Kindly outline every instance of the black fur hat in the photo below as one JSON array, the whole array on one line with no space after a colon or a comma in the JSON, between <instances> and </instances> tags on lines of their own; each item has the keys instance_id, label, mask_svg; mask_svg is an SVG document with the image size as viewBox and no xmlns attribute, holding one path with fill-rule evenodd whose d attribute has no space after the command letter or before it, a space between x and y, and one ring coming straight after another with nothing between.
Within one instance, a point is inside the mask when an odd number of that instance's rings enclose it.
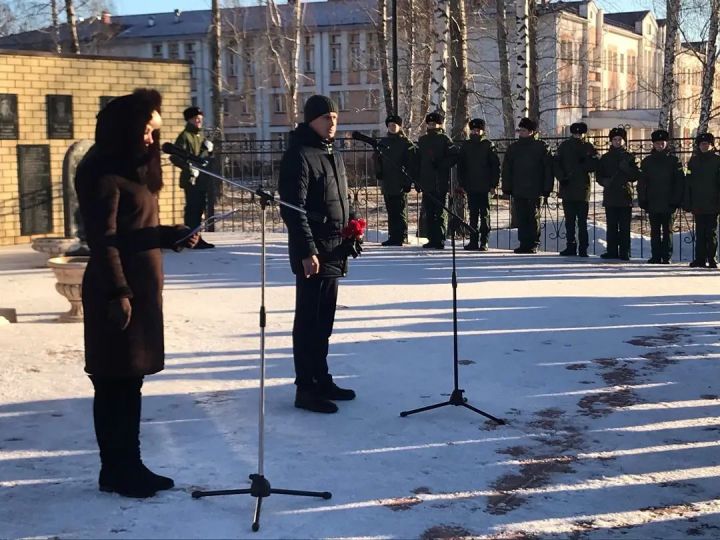
<instances>
[{"instance_id":1,"label":"black fur hat","mask_svg":"<svg viewBox=\"0 0 720 540\"><path fill-rule=\"evenodd\" d=\"M651 133L651 141L653 142L664 141L668 141L669 139L669 132L663 129L659 129L654 131Z\"/></svg>"},{"instance_id":2,"label":"black fur hat","mask_svg":"<svg viewBox=\"0 0 720 540\"><path fill-rule=\"evenodd\" d=\"M185 109L183 113L184 118L186 122L190 120L192 118L199 115L204 115L203 111L200 108L196 106L192 106Z\"/></svg>"},{"instance_id":3,"label":"black fur hat","mask_svg":"<svg viewBox=\"0 0 720 540\"><path fill-rule=\"evenodd\" d=\"M710 144L710 145L714 145L715 138L713 134L708 132L697 135L695 141L698 145L701 143L706 142Z\"/></svg>"},{"instance_id":4,"label":"black fur hat","mask_svg":"<svg viewBox=\"0 0 720 540\"><path fill-rule=\"evenodd\" d=\"M518 127L526 129L530 131L537 131L537 123L529 118L525 117L519 121Z\"/></svg>"},{"instance_id":5,"label":"black fur hat","mask_svg":"<svg viewBox=\"0 0 720 540\"><path fill-rule=\"evenodd\" d=\"M432 112L427 115L425 121L427 125L427 123L431 123L442 124L444 121L444 116L439 112Z\"/></svg>"},{"instance_id":6,"label":"black fur hat","mask_svg":"<svg viewBox=\"0 0 720 540\"><path fill-rule=\"evenodd\" d=\"M480 118L475 118L469 121L469 127L472 131L472 129L476 129L485 130L485 120Z\"/></svg>"},{"instance_id":7,"label":"black fur hat","mask_svg":"<svg viewBox=\"0 0 720 540\"><path fill-rule=\"evenodd\" d=\"M624 128L620 127L616 127L611 129L608 136L611 141L615 136L620 136L623 140L627 141L627 132Z\"/></svg>"},{"instance_id":8,"label":"black fur hat","mask_svg":"<svg viewBox=\"0 0 720 540\"><path fill-rule=\"evenodd\" d=\"M573 134L586 134L588 130L588 127L586 123L582 122L575 122L577 123L573 123L570 127L570 133Z\"/></svg>"},{"instance_id":9,"label":"black fur hat","mask_svg":"<svg viewBox=\"0 0 720 540\"><path fill-rule=\"evenodd\" d=\"M387 127L390 123L394 123L401 127L402 127L403 123L403 121L401 117L397 115L390 115L386 117L385 124Z\"/></svg>"}]
</instances>

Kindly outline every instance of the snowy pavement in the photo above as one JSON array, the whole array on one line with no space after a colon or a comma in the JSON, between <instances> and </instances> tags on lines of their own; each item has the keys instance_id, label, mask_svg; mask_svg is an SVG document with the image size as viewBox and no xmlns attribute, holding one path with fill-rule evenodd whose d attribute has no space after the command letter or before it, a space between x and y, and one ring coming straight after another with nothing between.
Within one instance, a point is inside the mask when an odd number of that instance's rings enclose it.
<instances>
[{"instance_id":1,"label":"snowy pavement","mask_svg":"<svg viewBox=\"0 0 720 540\"><path fill-rule=\"evenodd\" d=\"M166 371L146 379L142 429L143 458L151 468L174 477L178 487L141 502L97 491L98 460L91 419L91 385L82 372L82 325L54 322L70 306L54 289L54 279L42 256L25 247L0 248L0 307L17 308L19 323L0 325L0 538L549 538L717 538L720 534L720 380L720 273L677 265L624 264L543 254L523 256L497 250L486 253L458 253L458 305L460 385L472 405L509 421L501 427L462 407L447 407L400 419L399 412L445 400L453 386L450 251L426 253L416 246L386 249L371 243L341 285L338 314L331 346L331 369L340 383L358 391L358 400L340 404L339 414L326 416L295 410L291 345L294 292L283 235L272 235L268 250L267 331L266 475L274 487L333 492L331 501L275 495L264 501L260 532L249 531L255 501L250 495L192 500L191 490L249 487L247 475L257 471L259 252L258 236L233 234L213 236L217 250L166 254Z\"/></svg>"}]
</instances>

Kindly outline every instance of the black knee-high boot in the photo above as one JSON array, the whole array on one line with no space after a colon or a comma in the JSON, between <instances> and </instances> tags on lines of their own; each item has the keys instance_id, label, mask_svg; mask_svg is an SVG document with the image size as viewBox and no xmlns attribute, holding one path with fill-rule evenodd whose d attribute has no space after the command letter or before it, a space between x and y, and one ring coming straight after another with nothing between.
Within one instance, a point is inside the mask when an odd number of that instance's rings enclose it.
<instances>
[{"instance_id":1,"label":"black knee-high boot","mask_svg":"<svg viewBox=\"0 0 720 540\"><path fill-rule=\"evenodd\" d=\"M101 467L98 483L100 491L115 492L125 497L144 498L153 496L157 489L144 473L141 465L139 445L139 410L140 388L142 384L142 378L110 378L91 376L95 390L93 407L95 430L100 453Z\"/></svg>"}]
</instances>

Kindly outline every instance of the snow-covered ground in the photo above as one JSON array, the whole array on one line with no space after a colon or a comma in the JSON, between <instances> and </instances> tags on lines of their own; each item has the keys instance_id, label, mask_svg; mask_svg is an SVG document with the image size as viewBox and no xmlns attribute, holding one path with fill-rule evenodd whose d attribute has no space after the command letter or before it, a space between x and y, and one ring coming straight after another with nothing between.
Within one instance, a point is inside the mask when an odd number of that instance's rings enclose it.
<instances>
[{"instance_id":1,"label":"snow-covered ground","mask_svg":"<svg viewBox=\"0 0 720 540\"><path fill-rule=\"evenodd\" d=\"M340 404L340 413L326 416L295 410L291 345L294 292L283 236L272 235L268 250L267 421L265 472L274 487L333 491L331 500L274 495L264 501L260 532L249 531L255 501L249 495L192 500L191 490L249 487L248 474L257 471L259 252L257 236L209 235L217 250L166 254L166 371L146 379L142 430L143 456L149 467L176 478L177 488L140 502L96 490L98 460L91 419L91 385L82 372L82 325L54 322L69 305L54 291L54 279L40 255L26 247L0 248L0 306L17 308L19 323L0 326L0 538L37 538L547 538L717 538L720 534L720 381L720 273L681 266L647 266L639 260L624 264L546 254L522 256L503 251L458 254L458 305L460 380L472 405L509 421L501 427L463 407L446 407L401 419L399 412L445 400L453 386L450 251L428 253L415 246L385 249L371 243L341 285L338 315L331 346L331 369L340 383L358 390L358 400Z\"/></svg>"}]
</instances>

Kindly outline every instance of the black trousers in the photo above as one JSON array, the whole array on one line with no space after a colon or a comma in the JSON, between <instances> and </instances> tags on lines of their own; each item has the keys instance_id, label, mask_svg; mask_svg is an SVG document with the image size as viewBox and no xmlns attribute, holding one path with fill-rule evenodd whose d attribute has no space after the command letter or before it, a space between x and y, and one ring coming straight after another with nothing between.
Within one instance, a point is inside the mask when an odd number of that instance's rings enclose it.
<instances>
[{"instance_id":1,"label":"black trousers","mask_svg":"<svg viewBox=\"0 0 720 540\"><path fill-rule=\"evenodd\" d=\"M293 330L293 352L296 377L295 384L302 389L310 389L316 384L326 384L332 381L332 377L329 373L327 358L329 347L329 339L332 333L336 310L339 278L333 277L312 277L308 279L301 275L296 275L296 303Z\"/></svg>"},{"instance_id":2,"label":"black trousers","mask_svg":"<svg viewBox=\"0 0 720 540\"><path fill-rule=\"evenodd\" d=\"M649 218L651 229L651 258L669 261L672 257L673 247L672 227L674 220L674 213L649 213Z\"/></svg>"},{"instance_id":3,"label":"black trousers","mask_svg":"<svg viewBox=\"0 0 720 540\"><path fill-rule=\"evenodd\" d=\"M478 230L478 233L470 233L470 244L478 244L480 239L482 239L482 243L486 243L491 229L490 220L490 196L488 192L467 192L467 196L469 212L470 226Z\"/></svg>"},{"instance_id":4,"label":"black trousers","mask_svg":"<svg viewBox=\"0 0 720 540\"><path fill-rule=\"evenodd\" d=\"M515 211L515 216L517 224L520 247L527 248L536 248L540 242L540 208L541 198L533 199L513 198L513 202Z\"/></svg>"},{"instance_id":5,"label":"black trousers","mask_svg":"<svg viewBox=\"0 0 720 540\"><path fill-rule=\"evenodd\" d=\"M422 201L422 207L426 222L427 228L427 235L429 242L438 244L443 243L446 237L446 231L445 212L443 207L446 203L447 192L433 192L428 195L424 191ZM432 199L437 199L442 205Z\"/></svg>"},{"instance_id":6,"label":"black trousers","mask_svg":"<svg viewBox=\"0 0 720 540\"><path fill-rule=\"evenodd\" d=\"M407 240L408 236L408 222L407 199L407 194L403 193L398 195L384 195L385 202L388 216L388 239L392 241L402 242Z\"/></svg>"},{"instance_id":7,"label":"black trousers","mask_svg":"<svg viewBox=\"0 0 720 540\"><path fill-rule=\"evenodd\" d=\"M718 244L718 238L717 234L718 226L718 214L695 214L696 237L695 256L695 260L702 261L712 261L716 259Z\"/></svg>"},{"instance_id":8,"label":"black trousers","mask_svg":"<svg viewBox=\"0 0 720 540\"><path fill-rule=\"evenodd\" d=\"M563 200L562 204L564 213L566 233L566 243L568 247L573 246L578 246L582 250L587 250L589 244L587 222L589 207L589 203L585 201L567 201ZM576 235L576 226L577 228L577 238Z\"/></svg>"},{"instance_id":9,"label":"black trousers","mask_svg":"<svg viewBox=\"0 0 720 540\"><path fill-rule=\"evenodd\" d=\"M607 226L607 252L614 257L630 257L630 227L632 211L632 207L605 207Z\"/></svg>"},{"instance_id":10,"label":"black trousers","mask_svg":"<svg viewBox=\"0 0 720 540\"><path fill-rule=\"evenodd\" d=\"M184 189L186 202L184 210L184 224L192 229L196 227L202 222L202 217L206 210L208 199L208 192L200 188L196 185L192 185Z\"/></svg>"},{"instance_id":11,"label":"black trousers","mask_svg":"<svg viewBox=\"0 0 720 540\"><path fill-rule=\"evenodd\" d=\"M143 382L143 377L131 377L125 378L90 376L95 391L93 405L94 426L102 464L103 468L124 468L138 464L141 460L139 436L141 411L141 390Z\"/></svg>"}]
</instances>

